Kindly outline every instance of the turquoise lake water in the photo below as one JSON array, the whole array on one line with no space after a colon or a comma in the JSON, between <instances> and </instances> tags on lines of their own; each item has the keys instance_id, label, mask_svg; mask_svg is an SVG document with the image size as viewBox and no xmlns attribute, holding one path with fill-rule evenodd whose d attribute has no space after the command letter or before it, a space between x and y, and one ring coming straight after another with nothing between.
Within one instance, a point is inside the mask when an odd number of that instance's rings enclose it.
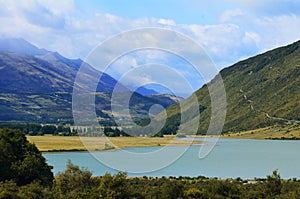
<instances>
[{"instance_id":1,"label":"turquoise lake water","mask_svg":"<svg viewBox=\"0 0 300 199\"><path fill-rule=\"evenodd\" d=\"M199 159L198 156L201 145L192 145L178 160L166 167L152 172L142 173L128 173L129 176L151 176L155 177L168 176L200 176L224 178L233 178L240 177L244 179L251 179L255 177L265 177L270 174L277 168L282 178L300 178L300 141L278 140L256 140L234 139L219 139L218 143L210 153L204 159ZM95 157L104 157L108 158L117 165L134 166L137 168L146 168L150 165L156 163L139 159L139 158L128 160L123 154L121 149L120 151L100 152L77 152L55 153L49 153L44 155L50 165L54 166L53 172L56 173L65 169L68 160L81 167L85 167L92 172L95 176L104 174L108 172L114 175L117 171L99 162ZM147 147L145 148L129 148L123 150L134 153L141 153L154 152L163 148L161 147ZM183 148L180 146L170 147L166 156L170 155ZM158 161L163 161L163 159L159 159Z\"/></svg>"}]
</instances>

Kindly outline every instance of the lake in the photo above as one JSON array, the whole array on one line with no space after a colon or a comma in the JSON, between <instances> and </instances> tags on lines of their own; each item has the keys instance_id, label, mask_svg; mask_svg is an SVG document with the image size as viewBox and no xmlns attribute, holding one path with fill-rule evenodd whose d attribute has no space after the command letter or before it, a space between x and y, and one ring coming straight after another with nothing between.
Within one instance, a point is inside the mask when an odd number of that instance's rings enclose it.
<instances>
[{"instance_id":1,"label":"lake","mask_svg":"<svg viewBox=\"0 0 300 199\"><path fill-rule=\"evenodd\" d=\"M192 145L177 161L166 167L156 171L145 173L128 173L129 176L150 176L154 177L169 176L192 176L190 177L200 176L224 178L233 178L240 177L244 179L251 179L255 177L265 177L270 174L277 168L282 178L300 178L300 141L284 140L259 140L237 139L219 139L218 143L212 151L204 159L199 159L198 156L201 145ZM106 152L73 152L53 153L43 154L49 164L54 166L53 173L65 170L68 159L73 163L81 167L85 167L92 172L96 176L105 174L107 172L115 174L117 170L112 169L99 162L95 157L101 156L109 158L117 164L124 165L129 164L133 164L139 167L147 167L150 163L137 158L129 162L122 154L122 150ZM122 149L127 152L138 153L143 153L156 151L162 149L162 147L148 147L146 148L132 148ZM175 147L168 147L170 155L177 150L182 150L180 145Z\"/></svg>"}]
</instances>

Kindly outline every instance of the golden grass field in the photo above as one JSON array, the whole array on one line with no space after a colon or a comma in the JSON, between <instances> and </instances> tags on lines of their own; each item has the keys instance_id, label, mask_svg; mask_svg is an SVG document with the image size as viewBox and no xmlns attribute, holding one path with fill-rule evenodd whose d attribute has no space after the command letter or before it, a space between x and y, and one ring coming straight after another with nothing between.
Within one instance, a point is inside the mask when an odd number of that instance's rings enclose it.
<instances>
[{"instance_id":1,"label":"golden grass field","mask_svg":"<svg viewBox=\"0 0 300 199\"><path fill-rule=\"evenodd\" d=\"M276 126L268 127L252 130L247 131L243 132L235 133L231 133L222 135L221 138L226 138L253 139L267 139L271 138L280 139L283 137L288 139L293 137L300 138L300 126L298 125L289 125L291 126L279 127L281 126Z\"/></svg>"},{"instance_id":2,"label":"golden grass field","mask_svg":"<svg viewBox=\"0 0 300 199\"><path fill-rule=\"evenodd\" d=\"M139 147L162 146L182 146L191 144L191 141L183 140L179 140L172 136L167 136L163 138L159 138L153 137L154 138L138 137L113 137L109 138L103 137L88 137L68 136L56 136L47 135L43 136L27 136L28 141L35 144L39 150L43 152L60 151L78 151L82 150L83 151L87 150L92 151L98 151L112 149L119 149L129 147ZM197 143L200 143L195 141L194 144ZM84 141L82 143L81 139Z\"/></svg>"}]
</instances>

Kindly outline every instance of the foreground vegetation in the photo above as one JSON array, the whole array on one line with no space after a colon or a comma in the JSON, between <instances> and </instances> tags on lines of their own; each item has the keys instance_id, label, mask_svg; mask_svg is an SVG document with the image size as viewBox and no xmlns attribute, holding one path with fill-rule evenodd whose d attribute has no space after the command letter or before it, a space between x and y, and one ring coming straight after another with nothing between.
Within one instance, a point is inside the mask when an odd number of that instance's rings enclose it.
<instances>
[{"instance_id":1,"label":"foreground vegetation","mask_svg":"<svg viewBox=\"0 0 300 199\"><path fill-rule=\"evenodd\" d=\"M272 199L277 198L288 199L299 198L300 192L300 180L295 179L289 180L282 180L276 170L273 174L262 179L248 180L243 180L239 178L235 179L227 179L225 180L213 178L199 177L192 178L188 177L164 177L160 178L146 177L129 177L124 173L121 172L115 175L106 174L103 176L93 177L91 172L83 168L81 168L69 162L65 171L57 174L51 186L43 186L37 182L33 182L19 187L14 181L10 181L0 182L0 198L58 198L56 199L70 198L113 199L124 199L128 198L143 199L168 199L185 198L190 199L194 198L211 199L234 198L236 199L243 198L251 198L255 199L262 198L268 198Z\"/></svg>"},{"instance_id":2,"label":"foreground vegetation","mask_svg":"<svg viewBox=\"0 0 300 199\"><path fill-rule=\"evenodd\" d=\"M33 198L38 199L51 198L56 199L71 198L85 198L98 199L96 198L119 199L133 198L140 199L148 198L150 199L201 198L215 199L222 198L268 198L272 199L277 198L299 198L300 192L300 180L295 179L285 180L281 179L277 171L263 179L243 180L239 178L233 179L226 179L208 178L200 176L192 178L190 177L163 177L159 178L147 177L129 177L124 173L121 172L115 175L106 174L98 177L92 176L91 172L84 168L81 168L69 162L65 171L57 174L54 179L50 166L46 164L45 160L34 144L29 143L24 135L20 131L4 129L0 131L0 198L9 198L22 199Z\"/></svg>"}]
</instances>

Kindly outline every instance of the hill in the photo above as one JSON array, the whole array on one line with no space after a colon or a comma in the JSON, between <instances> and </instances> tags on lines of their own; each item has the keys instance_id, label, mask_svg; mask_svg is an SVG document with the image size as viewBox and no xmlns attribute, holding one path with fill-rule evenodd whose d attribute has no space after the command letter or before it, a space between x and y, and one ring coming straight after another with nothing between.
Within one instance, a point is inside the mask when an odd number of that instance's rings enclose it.
<instances>
[{"instance_id":1,"label":"hill","mask_svg":"<svg viewBox=\"0 0 300 199\"><path fill-rule=\"evenodd\" d=\"M287 46L278 48L256 56L239 62L227 68L223 69L220 73L223 79L225 87L227 100L227 111L225 125L222 132L227 132L231 131L235 132L259 128L276 124L298 124L300 120L300 41ZM201 134L205 134L209 124L211 112L210 101L210 97L206 84L203 87L194 93L197 97L200 105L199 109L201 113L199 118L195 116L190 120L200 120L200 126L197 133ZM167 122L168 126L163 129L163 133L173 133L179 127L175 125L180 122L180 109L179 104L169 107L167 110L168 117ZM183 132L189 133L189 126L182 124Z\"/></svg>"}]
</instances>

